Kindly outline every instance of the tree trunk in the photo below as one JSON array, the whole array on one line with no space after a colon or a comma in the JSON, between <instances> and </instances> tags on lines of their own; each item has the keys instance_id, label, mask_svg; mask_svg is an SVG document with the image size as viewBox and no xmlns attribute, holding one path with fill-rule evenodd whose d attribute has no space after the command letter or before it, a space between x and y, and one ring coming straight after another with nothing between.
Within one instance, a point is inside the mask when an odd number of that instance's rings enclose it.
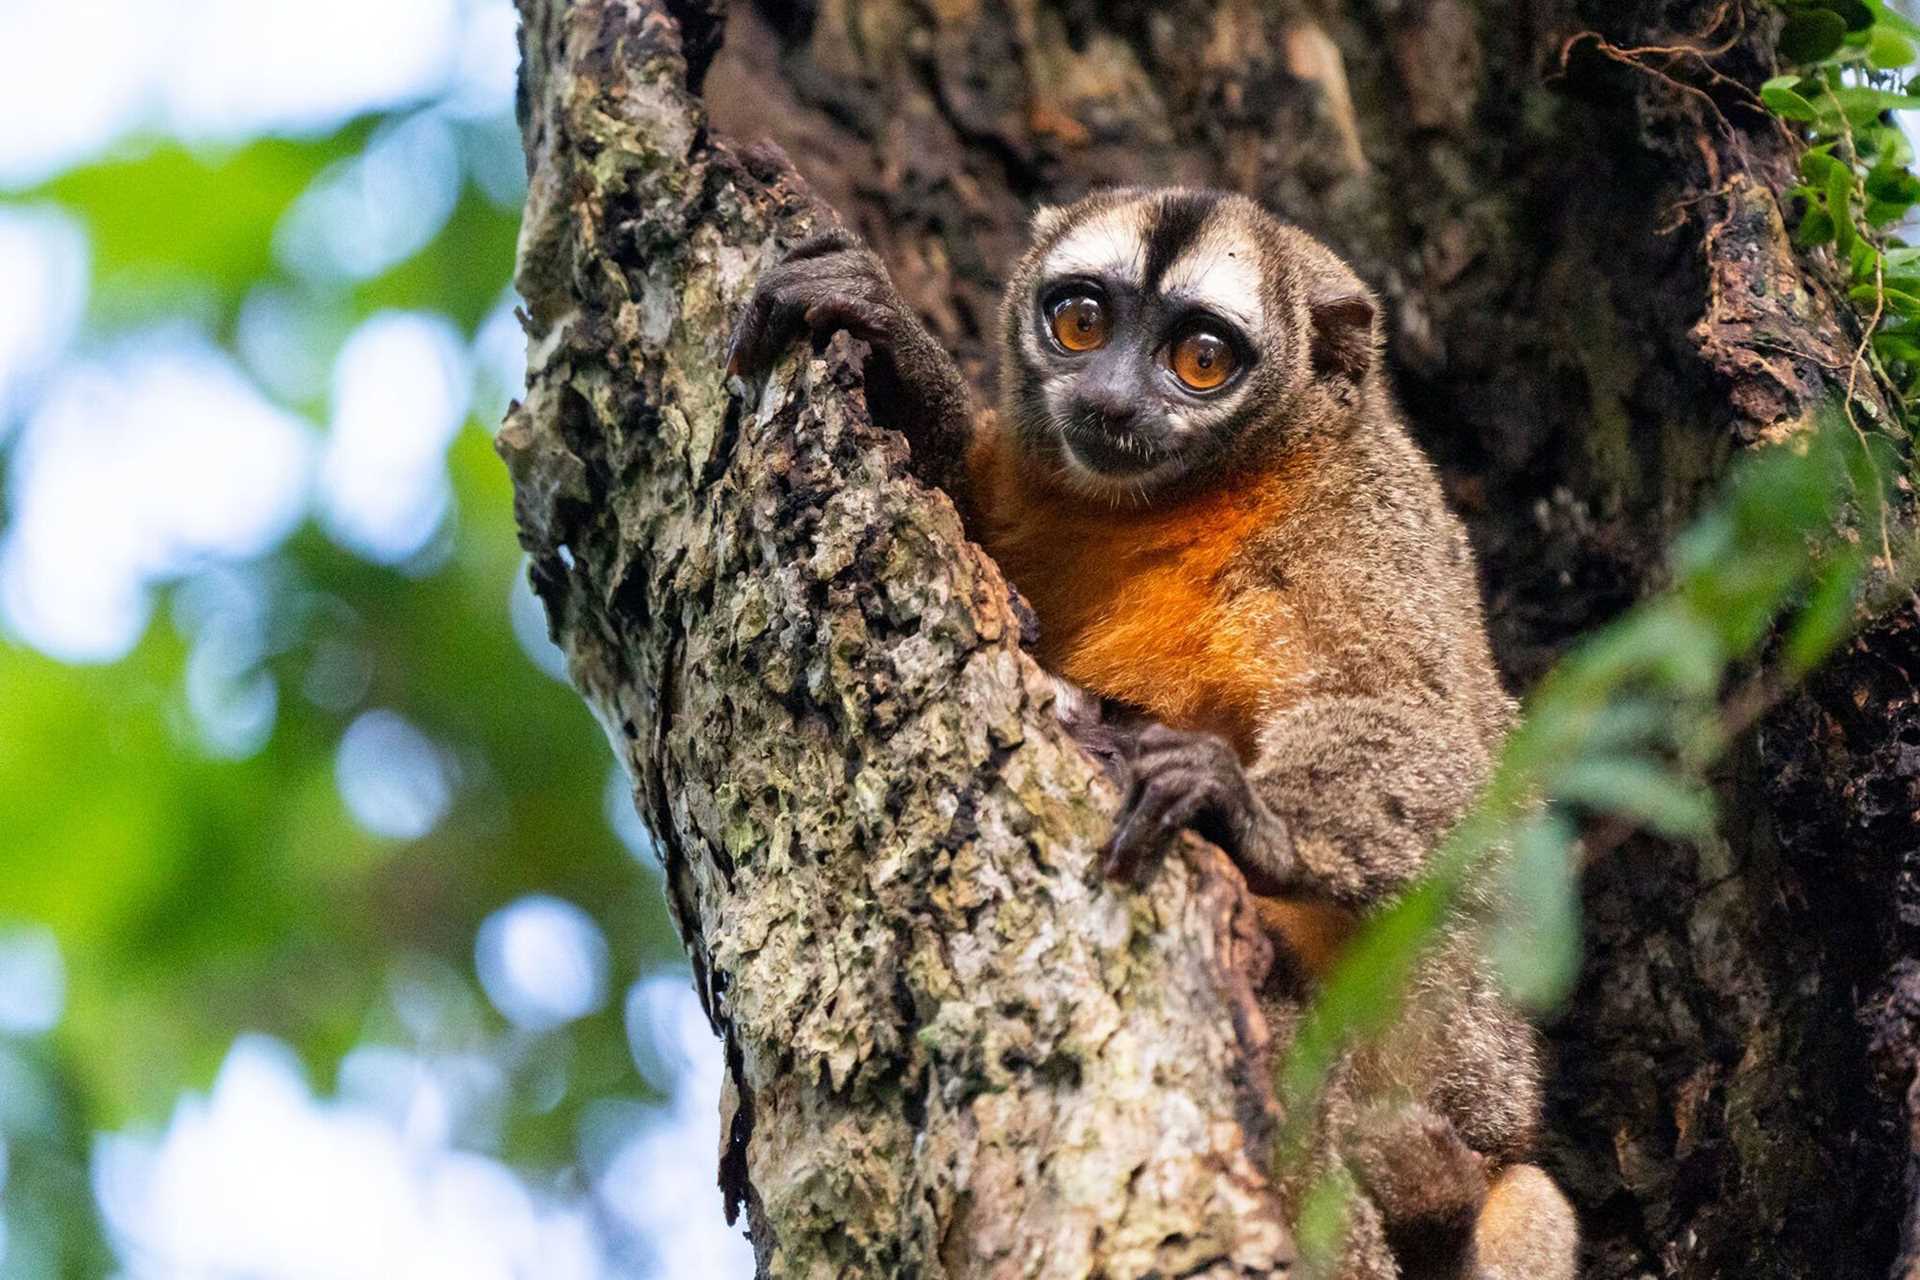
<instances>
[{"instance_id":1,"label":"tree trunk","mask_svg":"<svg viewBox=\"0 0 1920 1280\"><path fill-rule=\"evenodd\" d=\"M1825 262L1794 254L1776 193L1793 179L1794 141L1754 104L1777 17L1757 0L833 0L723 11L722 0L522 0L530 192L518 281L529 307L530 391L501 434L536 580L576 678L631 772L730 1071L720 1173L729 1201L747 1205L763 1272L777 1276L1270 1274L1290 1252L1263 1171L1273 1118L1266 1031L1251 997L1267 959L1234 871L1204 845L1137 897L1100 885L1092 862L1117 799L1049 720L1045 680L1021 651L1022 609L941 498L912 479L902 439L868 417L857 343L782 365L756 404L731 393L720 372L730 316L764 266L830 207L881 251L899 285L986 393L998 277L1023 245L1026 208L1108 182L1213 184L1250 192L1336 246L1388 299L1394 382L1480 549L1498 653L1520 692L1581 632L1660 583L1663 548L1737 450L1797 433L1845 376L1859 333ZM1725 772L1723 838L1700 850L1637 837L1591 869L1584 979L1558 1021L1546 1162L1581 1208L1591 1276L1878 1276L1916 1263L1901 1226L1920 1175L1908 1097L1920 1008L1920 658L1907 612L1878 626L1762 725Z\"/></svg>"},{"instance_id":2,"label":"tree trunk","mask_svg":"<svg viewBox=\"0 0 1920 1280\"><path fill-rule=\"evenodd\" d=\"M534 353L528 398L501 433L535 574L578 683L631 771L641 809L662 846L673 904L729 1064L720 1176L731 1205L746 1204L763 1273L782 1276L1272 1274L1289 1246L1260 1166L1270 1125L1264 1038L1244 954L1263 948L1236 875L1209 849L1142 897L1113 892L1099 877L1096 855L1118 798L1049 716L1050 684L1021 648L1022 612L993 565L965 542L952 504L908 476L904 442L868 419L857 353L842 335L821 358L786 365L754 405L722 385L727 320L759 268L808 225L806 205L773 160L743 160L707 138L694 82L712 31L703 13L614 0L525 6L532 176L520 271Z\"/></svg>"}]
</instances>

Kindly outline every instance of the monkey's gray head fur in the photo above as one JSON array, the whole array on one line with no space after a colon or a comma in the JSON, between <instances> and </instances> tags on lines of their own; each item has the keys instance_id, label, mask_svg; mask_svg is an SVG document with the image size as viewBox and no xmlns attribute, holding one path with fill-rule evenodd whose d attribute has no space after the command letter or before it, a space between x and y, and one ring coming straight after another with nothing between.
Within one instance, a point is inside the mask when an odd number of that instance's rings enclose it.
<instances>
[{"instance_id":1,"label":"monkey's gray head fur","mask_svg":"<svg viewBox=\"0 0 1920 1280\"><path fill-rule=\"evenodd\" d=\"M1339 427L1371 383L1377 345L1376 306L1364 283L1328 249L1243 196L1201 190L1124 188L1095 193L1070 206L1041 209L1035 217L1033 243L1010 279L1003 301L1002 401L1007 424L1033 465L1050 467L1066 487L1085 496L1142 503L1250 464L1317 426Z\"/></svg>"}]
</instances>

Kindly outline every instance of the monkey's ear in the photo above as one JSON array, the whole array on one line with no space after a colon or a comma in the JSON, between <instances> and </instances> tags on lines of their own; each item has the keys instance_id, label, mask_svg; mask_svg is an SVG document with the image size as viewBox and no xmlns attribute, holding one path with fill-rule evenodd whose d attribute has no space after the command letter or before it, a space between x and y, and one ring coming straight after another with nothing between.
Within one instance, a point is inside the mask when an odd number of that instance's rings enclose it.
<instances>
[{"instance_id":1,"label":"monkey's ear","mask_svg":"<svg viewBox=\"0 0 1920 1280\"><path fill-rule=\"evenodd\" d=\"M1374 329L1375 307L1373 300L1364 293L1342 295L1314 303L1310 309L1311 336L1310 345L1312 363L1316 375L1341 377L1359 384L1371 367L1375 356L1376 341Z\"/></svg>"},{"instance_id":2,"label":"monkey's ear","mask_svg":"<svg viewBox=\"0 0 1920 1280\"><path fill-rule=\"evenodd\" d=\"M1067 209L1063 206L1043 205L1036 208L1032 217L1032 235L1035 240L1051 234L1063 226L1067 215Z\"/></svg>"}]
</instances>

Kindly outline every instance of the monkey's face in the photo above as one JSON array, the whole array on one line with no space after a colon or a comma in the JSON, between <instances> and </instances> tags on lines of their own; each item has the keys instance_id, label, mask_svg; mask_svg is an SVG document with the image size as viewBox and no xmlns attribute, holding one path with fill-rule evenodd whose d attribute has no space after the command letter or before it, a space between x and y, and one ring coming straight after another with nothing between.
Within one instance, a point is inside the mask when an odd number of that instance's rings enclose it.
<instances>
[{"instance_id":1,"label":"monkey's face","mask_svg":"<svg viewBox=\"0 0 1920 1280\"><path fill-rule=\"evenodd\" d=\"M1065 227L1029 261L1015 354L1022 366L1019 424L1025 444L1043 458L1049 453L1069 487L1090 495L1146 498L1219 453L1238 417L1264 381L1265 289L1259 265L1260 250L1242 220L1213 193L1170 192L1115 199Z\"/></svg>"},{"instance_id":2,"label":"monkey's face","mask_svg":"<svg viewBox=\"0 0 1920 1280\"><path fill-rule=\"evenodd\" d=\"M1285 410L1302 381L1311 377L1309 271L1302 272L1303 243L1335 264L1348 295L1365 290L1331 255L1306 237L1279 224L1251 201L1214 192L1174 190L1102 192L1066 209L1045 210L1036 221L1036 241L1010 284L1003 319L1007 344L1007 403L1023 450L1075 493L1117 501L1144 502L1230 456L1251 432ZM1370 354L1372 309L1368 303L1363 319Z\"/></svg>"}]
</instances>

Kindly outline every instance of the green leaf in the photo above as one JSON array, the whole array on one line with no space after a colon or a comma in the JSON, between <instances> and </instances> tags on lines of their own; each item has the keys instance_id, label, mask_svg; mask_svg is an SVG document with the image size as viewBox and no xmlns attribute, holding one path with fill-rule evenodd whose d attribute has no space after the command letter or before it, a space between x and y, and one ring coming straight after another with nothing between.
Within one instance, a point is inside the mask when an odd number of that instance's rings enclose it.
<instances>
[{"instance_id":1,"label":"green leaf","mask_svg":"<svg viewBox=\"0 0 1920 1280\"><path fill-rule=\"evenodd\" d=\"M1761 89L1762 100L1775 114L1792 121L1811 123L1819 119L1819 113L1814 106L1793 87L1799 83L1800 76L1782 76L1768 82Z\"/></svg>"},{"instance_id":2,"label":"green leaf","mask_svg":"<svg viewBox=\"0 0 1920 1280\"><path fill-rule=\"evenodd\" d=\"M1566 767L1551 783L1554 796L1594 811L1629 818L1669 838L1700 839L1712 833L1716 817L1710 795L1701 786L1640 757L1614 756L1583 760Z\"/></svg>"},{"instance_id":3,"label":"green leaf","mask_svg":"<svg viewBox=\"0 0 1920 1280\"><path fill-rule=\"evenodd\" d=\"M1665 736L1672 726L1672 710L1669 699L1654 700L1621 695L1618 700L1599 708L1586 718L1575 750L1594 751L1634 751L1665 740Z\"/></svg>"},{"instance_id":4,"label":"green leaf","mask_svg":"<svg viewBox=\"0 0 1920 1280\"><path fill-rule=\"evenodd\" d=\"M1861 0L1818 0L1823 7L1836 13L1842 20L1848 31L1858 33L1867 31L1874 23L1874 12Z\"/></svg>"},{"instance_id":5,"label":"green leaf","mask_svg":"<svg viewBox=\"0 0 1920 1280\"><path fill-rule=\"evenodd\" d=\"M1294 1044L1277 1080L1284 1104L1312 1097L1322 1085L1344 1045L1355 1035L1367 1035L1386 1025L1400 1008L1405 983L1421 953L1438 937L1447 920L1455 886L1449 881L1431 873L1382 911L1374 915L1347 949L1323 985L1314 1005L1300 1025ZM1304 1115L1297 1107L1288 1107L1288 1114Z\"/></svg>"},{"instance_id":6,"label":"green leaf","mask_svg":"<svg viewBox=\"0 0 1920 1280\"><path fill-rule=\"evenodd\" d=\"M1849 256L1853 277L1856 281L1870 281L1876 278L1882 258L1872 240L1862 235L1856 239Z\"/></svg>"},{"instance_id":7,"label":"green leaf","mask_svg":"<svg viewBox=\"0 0 1920 1280\"><path fill-rule=\"evenodd\" d=\"M1564 815L1553 813L1523 827L1504 870L1504 894L1487 943L1488 954L1510 997L1525 1007L1543 1011L1554 1007L1568 994L1577 975L1579 952L1579 909L1573 827Z\"/></svg>"},{"instance_id":8,"label":"green leaf","mask_svg":"<svg viewBox=\"0 0 1920 1280\"><path fill-rule=\"evenodd\" d=\"M1301 1262L1310 1274L1330 1274L1338 1264L1348 1236L1351 1205L1360 1191L1344 1165L1336 1164L1334 1168L1313 1179L1302 1197L1294 1225L1295 1241Z\"/></svg>"},{"instance_id":9,"label":"green leaf","mask_svg":"<svg viewBox=\"0 0 1920 1280\"><path fill-rule=\"evenodd\" d=\"M1653 609L1644 616L1650 652L1650 670L1654 679L1664 688L1682 696L1701 697L1711 694L1719 685L1728 654L1727 635L1716 619L1702 618L1676 601L1663 608Z\"/></svg>"},{"instance_id":10,"label":"green leaf","mask_svg":"<svg viewBox=\"0 0 1920 1280\"><path fill-rule=\"evenodd\" d=\"M1801 156L1799 168L1808 182L1824 190L1835 168L1844 168L1842 163L1831 154L1831 143L1809 150Z\"/></svg>"},{"instance_id":11,"label":"green leaf","mask_svg":"<svg viewBox=\"0 0 1920 1280\"><path fill-rule=\"evenodd\" d=\"M1874 166L1865 176L1865 189L1870 196L1883 201L1911 204L1920 200L1920 179L1903 167L1884 163Z\"/></svg>"},{"instance_id":12,"label":"green leaf","mask_svg":"<svg viewBox=\"0 0 1920 1280\"><path fill-rule=\"evenodd\" d=\"M1920 97L1857 85L1844 85L1832 90L1833 96L1852 127L1862 128L1874 122L1883 112L1920 109Z\"/></svg>"},{"instance_id":13,"label":"green leaf","mask_svg":"<svg viewBox=\"0 0 1920 1280\"><path fill-rule=\"evenodd\" d=\"M1836 248L1844 256L1851 256L1857 236L1852 217L1853 180L1851 172L1842 166L1830 173L1827 185L1827 211L1834 223Z\"/></svg>"},{"instance_id":14,"label":"green leaf","mask_svg":"<svg viewBox=\"0 0 1920 1280\"><path fill-rule=\"evenodd\" d=\"M1833 241L1836 229L1833 218L1822 208L1811 208L1802 218L1794 234L1794 244L1804 249L1815 248Z\"/></svg>"},{"instance_id":15,"label":"green leaf","mask_svg":"<svg viewBox=\"0 0 1920 1280\"><path fill-rule=\"evenodd\" d=\"M1606 691L1649 677L1670 691L1702 697L1717 689L1727 656L1720 630L1671 598L1651 604L1583 642L1562 668L1568 684ZM1673 556L1677 572L1687 577L1686 564L1716 548L1734 545L1734 522L1726 512L1713 512L1676 541ZM1543 706L1567 694L1557 682L1551 680L1535 698Z\"/></svg>"},{"instance_id":16,"label":"green leaf","mask_svg":"<svg viewBox=\"0 0 1920 1280\"><path fill-rule=\"evenodd\" d=\"M1872 32L1868 48L1867 58L1870 66L1878 70L1890 70L1908 65L1914 61L1916 55L1914 45L1906 38L1890 30L1876 27Z\"/></svg>"},{"instance_id":17,"label":"green leaf","mask_svg":"<svg viewBox=\"0 0 1920 1280\"><path fill-rule=\"evenodd\" d=\"M1845 636L1853 619L1855 597L1865 571L1867 555L1861 547L1854 546L1834 555L1823 569L1813 594L1793 624L1785 642L1783 658L1788 672L1795 678L1802 676L1824 659Z\"/></svg>"},{"instance_id":18,"label":"green leaf","mask_svg":"<svg viewBox=\"0 0 1920 1280\"><path fill-rule=\"evenodd\" d=\"M1779 38L1778 47L1781 56L1791 64L1808 65L1823 61L1839 50L1845 38L1849 25L1840 15L1829 10L1815 9L1796 12L1789 17Z\"/></svg>"},{"instance_id":19,"label":"green leaf","mask_svg":"<svg viewBox=\"0 0 1920 1280\"><path fill-rule=\"evenodd\" d=\"M1870 284L1862 284L1849 289L1849 298L1863 307L1870 308L1875 307L1884 292L1887 306L1907 314L1920 313L1920 296L1903 290L1881 287Z\"/></svg>"},{"instance_id":20,"label":"green leaf","mask_svg":"<svg viewBox=\"0 0 1920 1280\"><path fill-rule=\"evenodd\" d=\"M1873 347L1883 360L1904 362L1909 364L1920 365L1920 344L1907 337L1883 333L1875 335Z\"/></svg>"},{"instance_id":21,"label":"green leaf","mask_svg":"<svg viewBox=\"0 0 1920 1280\"><path fill-rule=\"evenodd\" d=\"M1864 7L1867 8L1875 25L1905 36L1911 39L1920 39L1920 26L1907 18L1897 10L1891 7L1882 0L1864 0Z\"/></svg>"},{"instance_id":22,"label":"green leaf","mask_svg":"<svg viewBox=\"0 0 1920 1280\"><path fill-rule=\"evenodd\" d=\"M1899 169L1907 167L1914 158L1913 149L1903 130L1896 125L1879 122L1875 122L1855 132L1855 145L1859 156L1873 160L1876 164Z\"/></svg>"},{"instance_id":23,"label":"green leaf","mask_svg":"<svg viewBox=\"0 0 1920 1280\"><path fill-rule=\"evenodd\" d=\"M1882 228L1899 223L1912 208L1911 202L1892 202L1870 198L1864 207L1863 216L1870 225L1876 228Z\"/></svg>"}]
</instances>

